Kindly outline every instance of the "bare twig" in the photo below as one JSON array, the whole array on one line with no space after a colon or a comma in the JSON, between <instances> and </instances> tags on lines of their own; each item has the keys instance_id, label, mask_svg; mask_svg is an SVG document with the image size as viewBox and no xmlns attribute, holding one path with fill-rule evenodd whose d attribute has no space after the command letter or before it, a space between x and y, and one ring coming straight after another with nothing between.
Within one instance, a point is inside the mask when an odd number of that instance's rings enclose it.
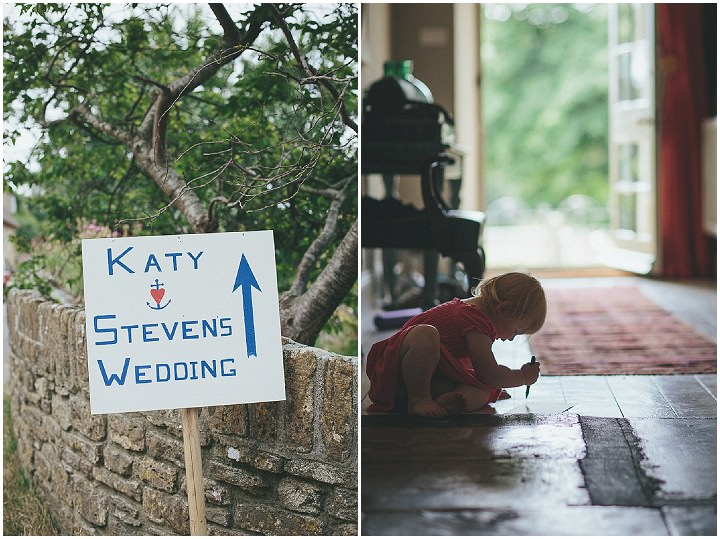
<instances>
[{"instance_id":1,"label":"bare twig","mask_svg":"<svg viewBox=\"0 0 720 539\"><path fill-rule=\"evenodd\" d=\"M339 91L335 86L330 78L324 76L320 76L318 71L314 68L300 52L299 48L282 14L274 4L270 4L270 9L273 14L276 23L283 33L293 56L298 64L308 76L310 78L319 82L321 86L329 92L338 105L344 124L357 133L358 130L357 125L348 112L343 99L344 92Z\"/></svg>"}]
</instances>

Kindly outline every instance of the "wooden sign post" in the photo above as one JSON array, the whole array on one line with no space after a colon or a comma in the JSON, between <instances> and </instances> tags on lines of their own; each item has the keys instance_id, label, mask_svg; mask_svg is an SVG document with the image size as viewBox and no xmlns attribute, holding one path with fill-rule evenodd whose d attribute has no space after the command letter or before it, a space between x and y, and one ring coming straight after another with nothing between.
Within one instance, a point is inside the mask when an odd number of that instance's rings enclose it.
<instances>
[{"instance_id":1,"label":"wooden sign post","mask_svg":"<svg viewBox=\"0 0 720 539\"><path fill-rule=\"evenodd\" d=\"M203 481L201 448L199 436L199 425L198 420L199 412L198 408L185 408L181 410L184 445L187 489L191 535L208 536L205 512L205 503Z\"/></svg>"},{"instance_id":2,"label":"wooden sign post","mask_svg":"<svg viewBox=\"0 0 720 539\"><path fill-rule=\"evenodd\" d=\"M167 409L181 409L191 533L195 535L207 535L198 413L200 407L285 400L285 388L273 235L271 231L82 240L91 414L98 414Z\"/></svg>"}]
</instances>

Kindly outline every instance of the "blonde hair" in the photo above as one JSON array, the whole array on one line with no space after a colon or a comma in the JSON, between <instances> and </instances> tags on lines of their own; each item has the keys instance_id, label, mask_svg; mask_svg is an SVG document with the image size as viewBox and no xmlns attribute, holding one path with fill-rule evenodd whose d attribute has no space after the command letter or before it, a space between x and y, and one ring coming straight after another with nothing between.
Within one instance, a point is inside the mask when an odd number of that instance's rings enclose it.
<instances>
[{"instance_id":1,"label":"blonde hair","mask_svg":"<svg viewBox=\"0 0 720 539\"><path fill-rule=\"evenodd\" d=\"M544 291L538 280L531 276L520 272L509 272L480 282L473 292L482 298L483 302L490 308L496 310L503 304L508 305L504 313L515 319L525 334L534 334L542 327L545 321L547 310L546 300Z\"/></svg>"}]
</instances>

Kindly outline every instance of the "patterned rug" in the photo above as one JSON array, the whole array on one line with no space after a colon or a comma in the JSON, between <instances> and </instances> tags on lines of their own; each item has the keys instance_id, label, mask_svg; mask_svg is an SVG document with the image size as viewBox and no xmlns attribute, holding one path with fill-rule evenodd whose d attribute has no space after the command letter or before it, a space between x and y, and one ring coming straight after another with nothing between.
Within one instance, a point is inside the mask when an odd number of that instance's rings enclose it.
<instances>
[{"instance_id":1,"label":"patterned rug","mask_svg":"<svg viewBox=\"0 0 720 539\"><path fill-rule=\"evenodd\" d=\"M633 286L612 287L547 289L548 315L544 327L529 340L533 353L541 363L543 374L554 375L657 374L717 373L717 344L660 307Z\"/></svg>"}]
</instances>

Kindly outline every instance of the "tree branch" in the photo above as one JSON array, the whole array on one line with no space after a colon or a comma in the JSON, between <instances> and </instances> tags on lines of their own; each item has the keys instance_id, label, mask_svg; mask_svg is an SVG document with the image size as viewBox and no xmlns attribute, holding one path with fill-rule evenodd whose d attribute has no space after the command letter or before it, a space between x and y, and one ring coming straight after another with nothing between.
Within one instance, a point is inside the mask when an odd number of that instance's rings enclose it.
<instances>
[{"instance_id":1,"label":"tree branch","mask_svg":"<svg viewBox=\"0 0 720 539\"><path fill-rule=\"evenodd\" d=\"M295 295L288 291L280 295L281 312L286 313L282 318L281 325L282 335L303 343L314 343L327 320L357 280L358 246L358 233L357 220L355 220L326 266L308 291L300 296Z\"/></svg>"},{"instance_id":2,"label":"tree branch","mask_svg":"<svg viewBox=\"0 0 720 539\"><path fill-rule=\"evenodd\" d=\"M313 81L317 81L332 97L337 104L339 110L344 124L350 128L356 133L358 132L357 124L351 117L347 110L343 97L343 93L336 88L331 79L320 75L317 69L310 65L300 52L299 48L285 20L280 12L274 4L270 4L270 9L274 17L276 23L284 34L291 52L299 65L302 69Z\"/></svg>"},{"instance_id":3,"label":"tree branch","mask_svg":"<svg viewBox=\"0 0 720 539\"><path fill-rule=\"evenodd\" d=\"M320 233L313 241L303 256L296 272L294 280L290 290L290 294L300 295L306 291L312 270L315 266L319 258L327 249L332 242L336 231L340 209L346 197L346 191L350 182L348 181L341 190L324 190L324 193L332 196L332 201L326 217L323 229Z\"/></svg>"},{"instance_id":4,"label":"tree branch","mask_svg":"<svg viewBox=\"0 0 720 539\"><path fill-rule=\"evenodd\" d=\"M203 63L160 90L152 107L152 113L146 117L146 121L152 121L152 144L154 157L159 168L164 168L168 166L166 153L167 132L169 117L168 113L176 101L184 95L192 91L215 75L220 68L236 59L258 36L265 21L262 17L255 17L250 14L248 29L243 33L237 27L222 4L210 4L210 7L223 29L224 33L222 42ZM255 8L255 14L264 12L262 5Z\"/></svg>"},{"instance_id":5,"label":"tree branch","mask_svg":"<svg viewBox=\"0 0 720 539\"><path fill-rule=\"evenodd\" d=\"M121 142L129 147L131 146L132 139L131 135L115 125L103 121L98 117L92 113L90 109L85 103L81 103L73 108L69 115L72 120L79 117L88 125L100 132L110 136Z\"/></svg>"}]
</instances>

